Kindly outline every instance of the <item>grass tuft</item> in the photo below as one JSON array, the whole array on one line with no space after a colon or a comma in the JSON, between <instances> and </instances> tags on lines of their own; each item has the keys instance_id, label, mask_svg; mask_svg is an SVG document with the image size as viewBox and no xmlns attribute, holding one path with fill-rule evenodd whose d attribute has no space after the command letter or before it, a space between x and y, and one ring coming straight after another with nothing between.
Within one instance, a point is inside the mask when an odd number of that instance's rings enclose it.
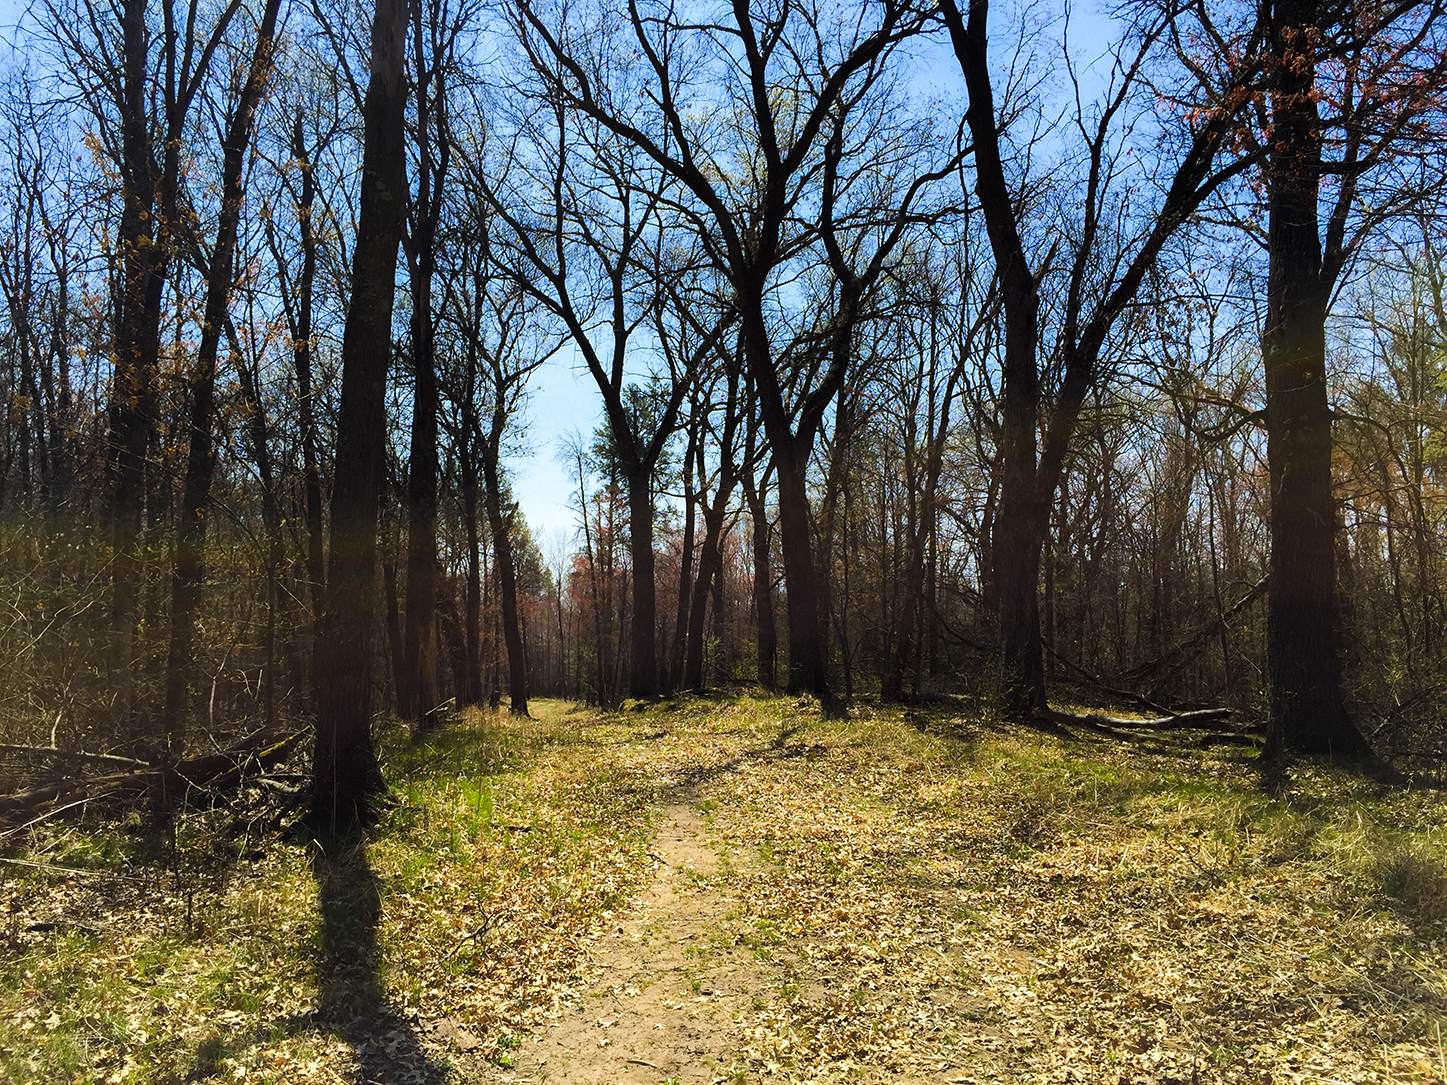
<instances>
[{"instance_id":1,"label":"grass tuft","mask_svg":"<svg viewBox=\"0 0 1447 1085\"><path fill-rule=\"evenodd\" d=\"M1371 873L1381 890L1423 921L1432 922L1447 919L1447 865L1421 845L1396 844L1383 849L1372 864Z\"/></svg>"}]
</instances>

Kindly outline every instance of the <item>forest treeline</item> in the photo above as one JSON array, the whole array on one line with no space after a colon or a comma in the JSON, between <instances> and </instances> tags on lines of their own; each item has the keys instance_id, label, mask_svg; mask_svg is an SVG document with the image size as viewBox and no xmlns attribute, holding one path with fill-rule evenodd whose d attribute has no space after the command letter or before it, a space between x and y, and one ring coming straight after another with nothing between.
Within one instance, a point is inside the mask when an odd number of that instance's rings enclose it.
<instances>
[{"instance_id":1,"label":"forest treeline","mask_svg":"<svg viewBox=\"0 0 1447 1085\"><path fill-rule=\"evenodd\" d=\"M863 693L901 700L970 692L1030 720L1056 685L1161 710L1226 705L1264 722L1267 755L1439 756L1447 749L1447 557L1443 546L1447 327L1441 221L1447 18L1440 3L1134 1L1102 11L909 0L734 2L282 0L31 0L5 71L0 241L0 559L3 728L13 739L177 757L262 725L315 724L314 809L324 817L350 817L381 785L370 728L384 709L428 728L452 705L510 705L548 694L600 703L744 683L816 695L832 709ZM531 533L511 480L530 416L558 408L529 394L540 367L568 364L589 373L606 423L565 450L579 528L571 539Z\"/></svg>"}]
</instances>

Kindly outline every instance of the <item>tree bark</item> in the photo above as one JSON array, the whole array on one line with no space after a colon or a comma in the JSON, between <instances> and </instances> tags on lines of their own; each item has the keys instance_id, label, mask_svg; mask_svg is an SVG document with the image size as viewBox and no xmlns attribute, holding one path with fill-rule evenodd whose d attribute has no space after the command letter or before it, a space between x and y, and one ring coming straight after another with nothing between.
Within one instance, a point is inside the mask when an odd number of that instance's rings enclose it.
<instances>
[{"instance_id":1,"label":"tree bark","mask_svg":"<svg viewBox=\"0 0 1447 1085\"><path fill-rule=\"evenodd\" d=\"M1358 758L1371 756L1370 748L1346 710L1342 696L1336 640L1339 633L1336 596L1335 543L1336 519L1331 480L1332 414L1327 393L1325 323L1336 274L1324 274L1318 212L1322 160L1320 115L1313 94L1315 75L1312 38L1324 15L1315 0L1285 0L1274 5L1273 50L1275 60L1268 235L1269 263L1267 313L1261 344L1267 391L1266 421L1271 492L1271 552L1267 612L1267 662L1270 697L1266 752L1271 758L1293 753Z\"/></svg>"},{"instance_id":2,"label":"tree bark","mask_svg":"<svg viewBox=\"0 0 1447 1085\"><path fill-rule=\"evenodd\" d=\"M1028 721L1046 701L1038 596L1041 555L1049 527L1049 515L1086 394L1095 381L1100 354L1113 327L1133 301L1164 245L1210 194L1258 161L1253 153L1230 155L1218 169L1216 159L1237 127L1238 113L1251 102L1260 63L1259 23L1229 61L1232 66L1211 93L1211 108L1203 110L1173 171L1162 200L1132 251L1115 254L1117 265L1103 296L1092 282L1108 216L1103 202L1109 189L1110 123L1136 76L1124 79L1090 131L1082 118L1089 164L1078 236L1071 241L1070 267L1061 314L1059 389L1048 404L1043 397L1039 363L1039 283L1027 260L1018 217L1021 211L1005 177L999 127L987 61L987 0L971 0L964 20L953 0L941 0L940 8L965 79L970 105L966 118L973 141L977 194L994 256L1005 320L999 501L991 545L999 607L1002 697L1007 710Z\"/></svg>"},{"instance_id":3,"label":"tree bark","mask_svg":"<svg viewBox=\"0 0 1447 1085\"><path fill-rule=\"evenodd\" d=\"M364 107L364 139L360 213L353 253L352 290L342 344L342 383L332 508L327 607L317 662L319 698L311 797L313 817L321 824L333 829L367 818L383 785L371 735L372 657L377 529L386 435L385 390L391 355L396 263L407 193L405 147L406 86L403 74L407 6L402 0L377 0L372 27L371 74Z\"/></svg>"},{"instance_id":4,"label":"tree bark","mask_svg":"<svg viewBox=\"0 0 1447 1085\"><path fill-rule=\"evenodd\" d=\"M942 472L944 447L949 435L950 408L954 397L958 369L947 378L937 425L932 418L926 432L926 463L917 519L911 526L901 606L896 626L899 636L884 691L886 696L897 700L903 697L906 673L912 658L916 660L916 692L919 685L919 647L915 638L921 610L926 604L927 548L934 534L938 482ZM932 385L928 394L934 394Z\"/></svg>"},{"instance_id":5,"label":"tree bark","mask_svg":"<svg viewBox=\"0 0 1447 1085\"><path fill-rule=\"evenodd\" d=\"M510 711L515 716L528 717L528 694L527 671L519 619L516 573L511 539L515 508L503 509L503 490L499 464L501 439L507 420L506 409L499 403L494 410L490 432L483 443L482 454L484 482L484 501L493 539L494 564L499 589L502 629L508 664Z\"/></svg>"},{"instance_id":6,"label":"tree bark","mask_svg":"<svg viewBox=\"0 0 1447 1085\"><path fill-rule=\"evenodd\" d=\"M477 466L469 450L464 453L461 485L467 548L464 624L465 666L459 680L461 684L459 699L464 706L479 705L483 699L481 672L481 551L477 486Z\"/></svg>"},{"instance_id":7,"label":"tree bark","mask_svg":"<svg viewBox=\"0 0 1447 1085\"><path fill-rule=\"evenodd\" d=\"M435 8L426 16L421 3L412 4L417 168L410 237L405 238L412 294L411 332L414 379L413 412L407 491L408 541L402 712L426 730L439 724L437 599L438 589L437 527L439 459L438 438L440 404L435 352L436 336L432 297L437 256L436 243L451 147L446 130L446 86L443 75L448 57L434 37L429 55L427 22L440 16Z\"/></svg>"},{"instance_id":8,"label":"tree bark","mask_svg":"<svg viewBox=\"0 0 1447 1085\"><path fill-rule=\"evenodd\" d=\"M629 551L633 582L630 630L630 654L629 689L632 696L638 698L653 698L659 693L657 654L655 560L654 547L654 510L652 479L653 463L644 464L624 463L629 515Z\"/></svg>"},{"instance_id":9,"label":"tree bark","mask_svg":"<svg viewBox=\"0 0 1447 1085\"><path fill-rule=\"evenodd\" d=\"M726 412L719 447L719 474L712 503L703 505L705 535L701 550L698 575L694 585L688 614L687 651L683 676L683 687L696 690L704 688L704 631L710 591L714 593L715 629L721 620L721 596L716 587L723 574L722 537L728 504L739 473L734 460L734 442L738 421L738 373L732 370L728 376L728 392L725 407ZM700 433L698 455L702 459L702 437Z\"/></svg>"},{"instance_id":10,"label":"tree bark","mask_svg":"<svg viewBox=\"0 0 1447 1085\"><path fill-rule=\"evenodd\" d=\"M677 602L667 683L672 688L687 687L685 678L686 656L689 632L690 596L694 575L693 569L696 525L696 493L694 487L695 459L700 460L699 473L702 477L699 405L696 401L688 425L688 437L681 475L683 484L684 524L680 554L680 565Z\"/></svg>"},{"instance_id":11,"label":"tree bark","mask_svg":"<svg viewBox=\"0 0 1447 1085\"><path fill-rule=\"evenodd\" d=\"M121 261L114 364L109 407L108 461L113 480L110 529L114 556L111 615L113 654L112 662L123 711L129 713L143 560L140 547L145 505L146 455L153 438L156 422L155 380L158 360L161 299L170 259L170 242L157 227L157 199L164 203L170 179L155 172L146 104L149 98L147 72L149 41L146 0L125 0L121 10L122 60L121 147L122 208L118 239Z\"/></svg>"},{"instance_id":12,"label":"tree bark","mask_svg":"<svg viewBox=\"0 0 1447 1085\"><path fill-rule=\"evenodd\" d=\"M289 612L288 593L283 590L284 560L283 521L270 445L269 428L259 382L260 365L253 371L245 364L234 325L228 317L228 336L243 391L249 406L248 428L261 488L262 517L267 539L267 587L264 641L263 704L264 717L268 728L275 722L278 670L277 625L286 625ZM298 673L289 654L287 671L289 675Z\"/></svg>"},{"instance_id":13,"label":"tree bark","mask_svg":"<svg viewBox=\"0 0 1447 1085\"><path fill-rule=\"evenodd\" d=\"M825 699L828 695L827 671L811 534L810 504L806 484L808 450L799 448L793 438L773 442L775 467L778 475L780 540L787 588L786 605L789 645L789 675L786 690L791 693L808 692Z\"/></svg>"},{"instance_id":14,"label":"tree bark","mask_svg":"<svg viewBox=\"0 0 1447 1085\"><path fill-rule=\"evenodd\" d=\"M994 589L999 606L1001 692L1006 710L1027 719L1046 702L1038 604L1039 567L1045 522L1037 495L1037 426L1042 399L1038 368L1039 304L1038 282L1029 265L1016 220L1015 205L1005 177L993 93L986 58L987 3L973 0L965 23L950 4L955 49L965 76L970 105L967 118L974 142L976 186L1000 282L1005 324L1002 384L1001 471L999 497L990 549L993 557Z\"/></svg>"},{"instance_id":15,"label":"tree bark","mask_svg":"<svg viewBox=\"0 0 1447 1085\"><path fill-rule=\"evenodd\" d=\"M427 728L436 724L435 713L440 701L437 685L437 633L436 610L437 587L438 433L439 392L435 368L431 294L432 260L430 231L418 231L416 265L412 275L413 309L411 324L414 371L412 427L407 484L407 570L403 638L403 663L398 679L399 713Z\"/></svg>"},{"instance_id":16,"label":"tree bark","mask_svg":"<svg viewBox=\"0 0 1447 1085\"><path fill-rule=\"evenodd\" d=\"M752 592L755 615L755 625L757 680L765 690L774 690L776 682L777 630L775 623L770 523L768 519L766 496L770 469L766 469L756 486L753 474L753 444L754 427L751 421L745 453L744 491L751 522L751 547L753 563L753 579Z\"/></svg>"},{"instance_id":17,"label":"tree bark","mask_svg":"<svg viewBox=\"0 0 1447 1085\"><path fill-rule=\"evenodd\" d=\"M292 152L302 176L302 185L297 208L302 244L302 264L297 284L297 317L292 332L294 366L297 380L299 437L302 453L306 535L305 561L313 615L312 640L314 652L321 635L322 618L325 611L325 565L323 523L323 499L317 440L312 365L312 310L318 247L313 219L316 191L314 168L305 141L301 116L298 112L293 128ZM317 674L313 673L311 680L313 699L316 695Z\"/></svg>"}]
</instances>

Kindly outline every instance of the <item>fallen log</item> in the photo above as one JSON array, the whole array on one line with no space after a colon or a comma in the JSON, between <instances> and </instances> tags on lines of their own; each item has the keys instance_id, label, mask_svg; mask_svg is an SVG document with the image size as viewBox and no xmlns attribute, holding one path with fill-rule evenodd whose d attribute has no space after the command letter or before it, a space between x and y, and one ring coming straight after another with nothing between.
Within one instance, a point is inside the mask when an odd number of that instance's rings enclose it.
<instances>
[{"instance_id":1,"label":"fallen log","mask_svg":"<svg viewBox=\"0 0 1447 1085\"><path fill-rule=\"evenodd\" d=\"M281 764L303 737L303 731L278 739L258 732L225 751L168 764L162 757L151 763L102 755L102 763L126 762L138 766L131 771L96 777L74 776L17 794L0 797L0 825L40 820L60 811L103 798L150 795L154 809L167 811L178 805L197 805L201 796L236 788L248 776L257 776Z\"/></svg>"},{"instance_id":2,"label":"fallen log","mask_svg":"<svg viewBox=\"0 0 1447 1085\"><path fill-rule=\"evenodd\" d=\"M1151 674L1175 665L1189 657L1202 642L1219 634L1223 628L1228 628L1231 620L1246 610L1265 595L1269 588L1269 575L1263 577L1247 591L1245 595L1220 613L1217 618L1198 629L1184 640L1179 642L1160 655L1115 676L1113 684L1129 687L1142 681Z\"/></svg>"},{"instance_id":3,"label":"fallen log","mask_svg":"<svg viewBox=\"0 0 1447 1085\"><path fill-rule=\"evenodd\" d=\"M141 791L146 785L146 779L150 774L146 772L121 774L102 777L71 779L10 796L0 796L0 822L16 814L26 815L34 812L51 803L73 800L83 801L132 786Z\"/></svg>"},{"instance_id":4,"label":"fallen log","mask_svg":"<svg viewBox=\"0 0 1447 1085\"><path fill-rule=\"evenodd\" d=\"M1035 717L1066 725L1081 726L1110 733L1122 729L1147 730L1181 730L1190 729L1209 730L1212 726L1230 717L1233 711L1226 708L1203 709L1146 719L1125 718L1098 714L1079 714L1069 713L1046 707L1035 709Z\"/></svg>"},{"instance_id":5,"label":"fallen log","mask_svg":"<svg viewBox=\"0 0 1447 1085\"><path fill-rule=\"evenodd\" d=\"M1121 719L1114 721L1121 726L1157 730L1190 729L1206 729L1207 726L1218 723L1231 717L1232 710L1225 708L1212 708L1175 713L1162 717L1137 720Z\"/></svg>"}]
</instances>

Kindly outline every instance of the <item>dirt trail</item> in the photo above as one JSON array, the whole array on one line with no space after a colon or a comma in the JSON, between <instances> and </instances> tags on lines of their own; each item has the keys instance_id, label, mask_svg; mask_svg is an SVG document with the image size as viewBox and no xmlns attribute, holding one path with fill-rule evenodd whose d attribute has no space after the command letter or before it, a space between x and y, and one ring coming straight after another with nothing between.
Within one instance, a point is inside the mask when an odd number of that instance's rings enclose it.
<instances>
[{"instance_id":1,"label":"dirt trail","mask_svg":"<svg viewBox=\"0 0 1447 1085\"><path fill-rule=\"evenodd\" d=\"M518 1053L512 1072L500 1071L497 1080L577 1082L710 1083L728 1075L737 1058L738 1021L767 977L748 947L736 944L727 924L736 903L720 875L729 867L709 841L706 821L691 804L677 803L664 808L654 852L658 865L654 883L615 916L615 927L600 940L593 953L601 977L584 993L582 1007L528 1039Z\"/></svg>"}]
</instances>

